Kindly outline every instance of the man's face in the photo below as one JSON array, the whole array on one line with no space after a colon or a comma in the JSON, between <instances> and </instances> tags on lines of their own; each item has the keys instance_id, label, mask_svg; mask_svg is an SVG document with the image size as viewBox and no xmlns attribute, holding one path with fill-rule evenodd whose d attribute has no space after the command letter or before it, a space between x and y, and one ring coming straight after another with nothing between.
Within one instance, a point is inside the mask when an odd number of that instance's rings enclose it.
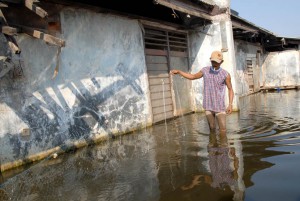
<instances>
[{"instance_id":1,"label":"man's face","mask_svg":"<svg viewBox=\"0 0 300 201\"><path fill-rule=\"evenodd\" d=\"M214 68L218 68L222 63L223 61L219 63L218 63L215 61L211 61L212 65Z\"/></svg>"}]
</instances>

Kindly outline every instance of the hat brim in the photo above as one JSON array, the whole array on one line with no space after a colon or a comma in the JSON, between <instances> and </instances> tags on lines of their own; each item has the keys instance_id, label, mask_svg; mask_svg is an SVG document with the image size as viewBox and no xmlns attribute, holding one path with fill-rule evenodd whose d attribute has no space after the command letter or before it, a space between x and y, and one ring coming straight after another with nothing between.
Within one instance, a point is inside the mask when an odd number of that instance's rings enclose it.
<instances>
[{"instance_id":1,"label":"hat brim","mask_svg":"<svg viewBox=\"0 0 300 201\"><path fill-rule=\"evenodd\" d=\"M220 62L224 61L216 58L212 58L209 60L214 61L218 63L222 63Z\"/></svg>"}]
</instances>

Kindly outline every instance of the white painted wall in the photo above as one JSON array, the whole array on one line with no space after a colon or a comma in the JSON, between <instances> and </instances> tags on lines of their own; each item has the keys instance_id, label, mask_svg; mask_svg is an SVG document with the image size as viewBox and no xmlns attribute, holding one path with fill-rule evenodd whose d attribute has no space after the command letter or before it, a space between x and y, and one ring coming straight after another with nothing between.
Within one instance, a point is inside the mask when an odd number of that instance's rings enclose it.
<instances>
[{"instance_id":1,"label":"white painted wall","mask_svg":"<svg viewBox=\"0 0 300 201\"><path fill-rule=\"evenodd\" d=\"M201 0L201 1L208 3L212 5L216 5L222 8L225 8L230 6L230 0Z\"/></svg>"},{"instance_id":2,"label":"white painted wall","mask_svg":"<svg viewBox=\"0 0 300 201\"><path fill-rule=\"evenodd\" d=\"M236 66L236 82L237 94L239 97L242 96L249 94L249 85L247 81L247 69L246 62L247 58L251 58L256 61L256 57L257 51L262 51L261 46L250 43L244 42L246 41L235 40L234 45L235 50ZM253 67L254 85L254 89L259 89L263 82L262 75L263 74L262 67L262 62L264 61L258 61L259 65ZM257 62L252 61L255 63Z\"/></svg>"},{"instance_id":3,"label":"white painted wall","mask_svg":"<svg viewBox=\"0 0 300 201\"><path fill-rule=\"evenodd\" d=\"M267 87L290 86L300 85L300 64L299 57L300 51L294 50L286 50L288 51L277 52L273 52L266 55L265 54L263 66L265 74L264 73L265 82L265 86Z\"/></svg>"}]
</instances>

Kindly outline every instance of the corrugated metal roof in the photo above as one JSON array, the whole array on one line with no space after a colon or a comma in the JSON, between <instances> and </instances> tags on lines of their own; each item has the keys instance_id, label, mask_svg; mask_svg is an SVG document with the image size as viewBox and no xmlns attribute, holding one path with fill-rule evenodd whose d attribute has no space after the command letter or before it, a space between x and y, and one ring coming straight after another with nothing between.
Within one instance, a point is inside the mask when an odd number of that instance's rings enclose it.
<instances>
[{"instance_id":1,"label":"corrugated metal roof","mask_svg":"<svg viewBox=\"0 0 300 201\"><path fill-rule=\"evenodd\" d=\"M278 37L283 38L290 40L293 40L300 41L300 37L287 37L279 35Z\"/></svg>"},{"instance_id":2,"label":"corrugated metal roof","mask_svg":"<svg viewBox=\"0 0 300 201\"><path fill-rule=\"evenodd\" d=\"M276 36L276 34L272 32L257 25L239 16L232 13L231 12L231 16L232 16L244 22L245 23L250 25L254 27L263 32L267 33L271 35Z\"/></svg>"}]
</instances>

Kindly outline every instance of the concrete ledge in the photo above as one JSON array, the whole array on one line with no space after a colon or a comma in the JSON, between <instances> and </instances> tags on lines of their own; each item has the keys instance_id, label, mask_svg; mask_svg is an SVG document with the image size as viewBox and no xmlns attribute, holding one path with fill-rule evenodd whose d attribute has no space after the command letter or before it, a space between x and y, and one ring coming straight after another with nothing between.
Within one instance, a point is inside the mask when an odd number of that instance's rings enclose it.
<instances>
[{"instance_id":1,"label":"concrete ledge","mask_svg":"<svg viewBox=\"0 0 300 201\"><path fill-rule=\"evenodd\" d=\"M288 90L289 89L300 89L300 85L286 85L282 86L276 86L262 87L259 91L265 92L272 91Z\"/></svg>"},{"instance_id":2,"label":"concrete ledge","mask_svg":"<svg viewBox=\"0 0 300 201\"><path fill-rule=\"evenodd\" d=\"M70 151L78 149L89 145L98 143L102 141L108 140L110 138L107 136L99 136L101 137L96 137L89 139L79 140L69 144L64 144L48 150L30 156L26 158L7 163L1 164L0 168L1 166L0 172L3 172L11 169L38 161L44 159L48 157L55 157L60 154Z\"/></svg>"},{"instance_id":3,"label":"concrete ledge","mask_svg":"<svg viewBox=\"0 0 300 201\"><path fill-rule=\"evenodd\" d=\"M57 155L76 150L80 148L85 147L89 145L93 145L106 141L110 139L114 139L118 136L133 133L134 131L141 130L148 127L152 126L152 123L148 123L135 128L129 129L123 132L120 132L116 131L109 134L105 135L98 134L90 138L86 139L82 139L69 143L64 144L42 152L40 152L37 154L31 155L23 159L18 160L11 162L0 164L0 173L11 169L15 168L41 160L46 158L51 157L55 158Z\"/></svg>"}]
</instances>

